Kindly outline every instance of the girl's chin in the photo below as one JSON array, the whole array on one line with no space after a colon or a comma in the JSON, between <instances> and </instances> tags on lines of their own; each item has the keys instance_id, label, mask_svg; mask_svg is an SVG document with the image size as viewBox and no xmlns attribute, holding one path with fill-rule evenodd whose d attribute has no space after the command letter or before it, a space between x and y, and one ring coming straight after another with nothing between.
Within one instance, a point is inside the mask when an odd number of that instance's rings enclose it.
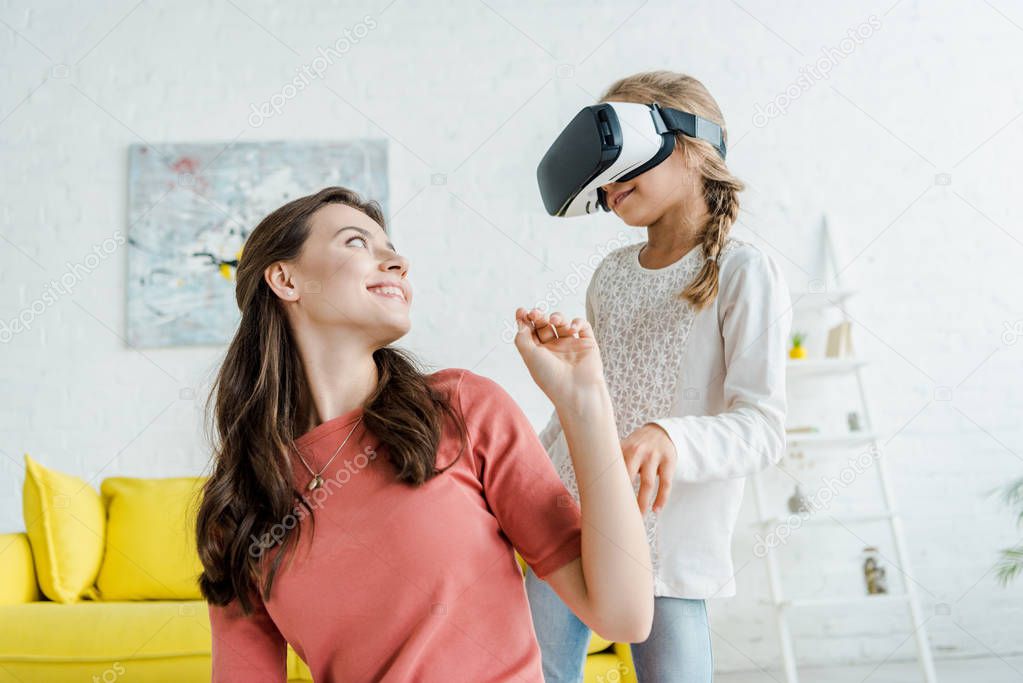
<instances>
[{"instance_id":1,"label":"girl's chin","mask_svg":"<svg viewBox=\"0 0 1023 683\"><path fill-rule=\"evenodd\" d=\"M620 220L631 227L646 227L647 223L639 219L627 210L622 213L617 214Z\"/></svg>"}]
</instances>

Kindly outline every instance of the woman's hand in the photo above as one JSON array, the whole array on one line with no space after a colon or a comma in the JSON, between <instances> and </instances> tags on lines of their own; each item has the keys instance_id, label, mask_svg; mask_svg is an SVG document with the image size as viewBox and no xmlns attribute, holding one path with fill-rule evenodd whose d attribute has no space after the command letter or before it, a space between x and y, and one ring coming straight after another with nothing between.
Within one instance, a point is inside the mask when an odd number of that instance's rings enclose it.
<instances>
[{"instance_id":1,"label":"woman's hand","mask_svg":"<svg viewBox=\"0 0 1023 683\"><path fill-rule=\"evenodd\" d=\"M514 342L535 382L556 406L594 388L604 386L602 362L592 328L584 318L578 318L568 321L558 312L552 313L549 318L537 308L529 310L519 307L515 313L518 329Z\"/></svg>"},{"instance_id":2,"label":"woman's hand","mask_svg":"<svg viewBox=\"0 0 1023 683\"><path fill-rule=\"evenodd\" d=\"M640 486L636 500L643 515L649 511L650 502L656 483L657 487L656 498L653 503L653 511L659 512L667 502L671 487L677 456L676 448L667 433L655 424L649 423L638 428L621 441L621 446L630 480L634 481L638 473L640 480Z\"/></svg>"},{"instance_id":3,"label":"woman's hand","mask_svg":"<svg viewBox=\"0 0 1023 683\"><path fill-rule=\"evenodd\" d=\"M592 630L611 641L640 642L648 638L653 618L653 579L648 542L642 516L635 506L635 489L628 479L610 395L605 381L599 351L590 324L580 317L567 322L558 312L548 318L541 311L518 308L515 315L518 327L514 342L534 380L555 405L579 487L582 541L581 556L552 573L547 579L570 608Z\"/></svg>"}]
</instances>

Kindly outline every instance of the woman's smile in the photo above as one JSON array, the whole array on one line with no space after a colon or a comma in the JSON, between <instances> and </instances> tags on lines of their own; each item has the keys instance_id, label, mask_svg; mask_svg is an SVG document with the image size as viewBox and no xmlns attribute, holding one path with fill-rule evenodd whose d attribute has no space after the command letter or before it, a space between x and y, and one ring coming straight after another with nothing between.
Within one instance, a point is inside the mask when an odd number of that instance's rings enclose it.
<instances>
[{"instance_id":1,"label":"woman's smile","mask_svg":"<svg viewBox=\"0 0 1023 683\"><path fill-rule=\"evenodd\" d=\"M400 284L382 283L367 285L367 289L372 293L383 298L392 299L406 303L409 301L404 287Z\"/></svg>"}]
</instances>

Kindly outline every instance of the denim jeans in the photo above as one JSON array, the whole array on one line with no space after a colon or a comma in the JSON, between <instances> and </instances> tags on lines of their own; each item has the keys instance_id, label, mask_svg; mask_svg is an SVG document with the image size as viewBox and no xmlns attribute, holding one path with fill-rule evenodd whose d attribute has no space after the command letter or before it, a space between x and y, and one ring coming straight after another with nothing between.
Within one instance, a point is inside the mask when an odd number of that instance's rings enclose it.
<instances>
[{"instance_id":1,"label":"denim jeans","mask_svg":"<svg viewBox=\"0 0 1023 683\"><path fill-rule=\"evenodd\" d=\"M705 600L666 597L655 597L654 619L650 635L644 642L630 644L638 683L711 683L713 676L713 656ZM527 568L525 583L537 639L541 648L543 672L546 683L581 683L586 651L591 635L589 628L572 613L552 588Z\"/></svg>"}]
</instances>

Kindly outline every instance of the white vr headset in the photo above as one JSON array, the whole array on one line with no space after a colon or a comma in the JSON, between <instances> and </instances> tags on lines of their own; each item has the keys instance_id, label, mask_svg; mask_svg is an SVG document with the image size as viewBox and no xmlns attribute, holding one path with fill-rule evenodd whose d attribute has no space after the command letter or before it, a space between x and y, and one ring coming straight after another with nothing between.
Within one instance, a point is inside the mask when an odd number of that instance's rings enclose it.
<instances>
[{"instance_id":1,"label":"white vr headset","mask_svg":"<svg viewBox=\"0 0 1023 683\"><path fill-rule=\"evenodd\" d=\"M537 178L544 206L550 215L566 217L590 214L600 210L609 211L606 194L600 187L612 182L624 182L656 166L669 156L674 149L676 133L705 140L715 147L723 160L727 151L720 126L694 114L652 104L620 102L606 102L583 108L564 129L546 153L537 168Z\"/></svg>"}]
</instances>

